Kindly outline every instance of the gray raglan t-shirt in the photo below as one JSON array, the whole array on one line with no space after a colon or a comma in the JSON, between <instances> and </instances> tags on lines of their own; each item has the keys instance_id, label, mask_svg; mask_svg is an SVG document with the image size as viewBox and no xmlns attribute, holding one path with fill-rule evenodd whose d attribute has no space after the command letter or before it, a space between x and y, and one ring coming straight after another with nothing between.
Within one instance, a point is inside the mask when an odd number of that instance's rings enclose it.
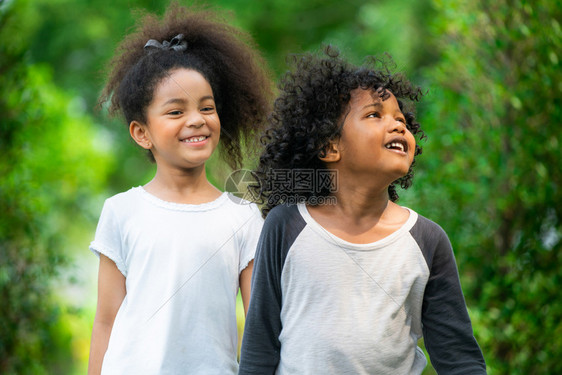
<instances>
[{"instance_id":1,"label":"gray raglan t-shirt","mask_svg":"<svg viewBox=\"0 0 562 375\"><path fill-rule=\"evenodd\" d=\"M266 220L257 248L252 285L252 295L244 333L239 374L420 374L427 363L424 353L416 344L423 337L433 365L440 374L486 374L486 367L482 354L474 337L459 281L456 265L450 243L445 233L438 225L410 210L409 219L400 229L382 240L368 244L353 244L334 236L318 224L309 214L305 206L279 206L272 210Z\"/></svg>"}]
</instances>

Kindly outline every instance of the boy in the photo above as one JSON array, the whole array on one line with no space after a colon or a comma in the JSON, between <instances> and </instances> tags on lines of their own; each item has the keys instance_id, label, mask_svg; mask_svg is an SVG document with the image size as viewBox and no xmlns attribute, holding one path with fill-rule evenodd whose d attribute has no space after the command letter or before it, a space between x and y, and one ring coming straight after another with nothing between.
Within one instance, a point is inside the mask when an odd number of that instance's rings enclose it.
<instances>
[{"instance_id":1,"label":"boy","mask_svg":"<svg viewBox=\"0 0 562 375\"><path fill-rule=\"evenodd\" d=\"M281 84L282 93L276 101L266 145L257 173L261 178L260 194L266 201L263 211L267 216L257 249L252 284L252 294L244 334L239 374L421 374L427 363L424 353L416 344L423 337L433 365L440 374L486 374L486 365L474 336L461 288L452 249L446 234L439 226L409 209L396 204L396 184L406 188L411 184L414 156L422 152L414 137L424 135L413 114L406 111L401 99L418 100L421 92L402 77L390 74L387 69L357 68L338 58L338 52L327 48L327 58L306 55L297 60L296 70L286 75ZM296 180L295 176L311 170L332 173L338 184L324 184L317 177L309 181ZM291 171L292 180L279 184L279 171ZM335 197L335 205L316 205L320 197ZM282 204L294 201L300 202L295 205Z\"/></svg>"}]
</instances>

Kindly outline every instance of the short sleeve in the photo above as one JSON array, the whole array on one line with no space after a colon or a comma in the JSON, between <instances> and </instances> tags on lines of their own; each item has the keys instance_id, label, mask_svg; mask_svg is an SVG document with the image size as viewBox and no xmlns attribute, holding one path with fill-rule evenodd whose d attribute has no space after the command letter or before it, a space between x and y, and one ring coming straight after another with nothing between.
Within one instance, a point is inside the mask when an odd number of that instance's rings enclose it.
<instances>
[{"instance_id":1,"label":"short sleeve","mask_svg":"<svg viewBox=\"0 0 562 375\"><path fill-rule=\"evenodd\" d=\"M257 245L264 221L258 207L253 203L248 206L251 211L250 217L246 220L241 229L242 236L240 236L239 242L240 246L239 267L239 274L243 271L254 258Z\"/></svg>"},{"instance_id":2,"label":"short sleeve","mask_svg":"<svg viewBox=\"0 0 562 375\"><path fill-rule=\"evenodd\" d=\"M110 199L105 201L98 224L94 240L90 244L90 250L99 257L100 254L103 254L114 262L122 274L126 277L127 275L127 269L125 261L125 255L123 252L122 239L118 217L112 207Z\"/></svg>"}]
</instances>

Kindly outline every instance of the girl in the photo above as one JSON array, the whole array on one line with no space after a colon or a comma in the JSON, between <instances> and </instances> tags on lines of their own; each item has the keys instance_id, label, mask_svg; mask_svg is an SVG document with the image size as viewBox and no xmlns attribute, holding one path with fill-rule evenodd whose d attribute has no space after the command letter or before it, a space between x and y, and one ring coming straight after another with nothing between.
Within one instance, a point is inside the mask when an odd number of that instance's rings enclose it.
<instances>
[{"instance_id":1,"label":"girl","mask_svg":"<svg viewBox=\"0 0 562 375\"><path fill-rule=\"evenodd\" d=\"M205 163L221 141L222 155L234 168L242 161L241 145L264 120L270 95L270 83L261 59L246 34L215 19L215 15L208 11L193 11L173 4L161 21L151 15L145 17L137 30L122 42L112 62L108 81L99 103L110 101L110 112L122 112L134 141L147 151L157 167L156 176L147 184L106 199L91 250L100 257L97 309L92 333L89 374L235 374L238 370L235 307L236 295L240 287L245 310L248 304L254 251L262 223L258 208L236 200L212 186L205 175Z\"/></svg>"},{"instance_id":2,"label":"girl","mask_svg":"<svg viewBox=\"0 0 562 375\"><path fill-rule=\"evenodd\" d=\"M455 261L447 235L439 226L411 210L396 204L396 184L405 188L411 185L413 158L421 152L415 138L424 135L413 113L407 110L406 101L417 100L421 93L403 77L390 74L386 68L370 65L358 68L347 63L333 49L324 57L306 55L297 60L295 71L287 74L280 84L282 92L276 101L258 173L262 180L260 194L267 200L263 211L267 215L258 246L252 286L252 296L244 333L239 374L421 374L427 362L417 343L423 337L435 369L443 374L485 374L486 369L482 354L475 340L459 282Z\"/></svg>"}]
</instances>

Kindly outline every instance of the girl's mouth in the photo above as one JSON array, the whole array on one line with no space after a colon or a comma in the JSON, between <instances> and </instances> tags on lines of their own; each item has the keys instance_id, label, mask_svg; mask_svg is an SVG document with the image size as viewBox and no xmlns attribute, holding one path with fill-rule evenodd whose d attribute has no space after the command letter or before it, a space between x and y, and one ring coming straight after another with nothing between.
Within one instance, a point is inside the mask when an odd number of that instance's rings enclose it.
<instances>
[{"instance_id":1,"label":"girl's mouth","mask_svg":"<svg viewBox=\"0 0 562 375\"><path fill-rule=\"evenodd\" d=\"M196 136L187 138L182 140L182 142L187 143L199 143L205 141L208 137L209 136L205 136L201 135L203 136Z\"/></svg>"}]
</instances>

